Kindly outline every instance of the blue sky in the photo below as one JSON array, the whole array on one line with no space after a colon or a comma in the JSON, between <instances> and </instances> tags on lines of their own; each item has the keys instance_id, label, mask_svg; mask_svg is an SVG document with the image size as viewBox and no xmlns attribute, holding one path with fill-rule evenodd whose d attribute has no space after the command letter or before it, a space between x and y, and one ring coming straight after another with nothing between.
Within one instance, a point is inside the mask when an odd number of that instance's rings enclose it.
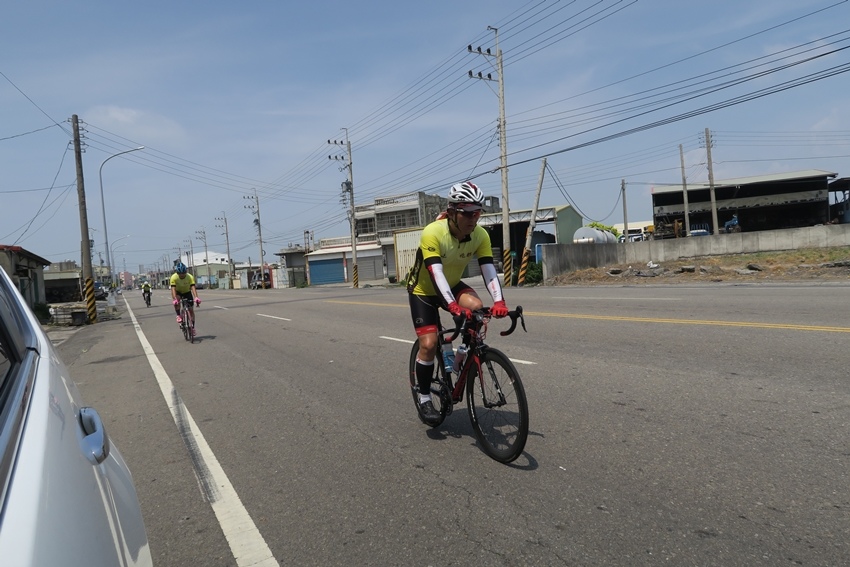
<instances>
[{"instance_id":1,"label":"blue sky","mask_svg":"<svg viewBox=\"0 0 850 567\"><path fill-rule=\"evenodd\" d=\"M343 139L347 127L352 145L356 204L415 190L444 193L452 182L471 176L488 194L500 196L497 83L468 79L467 70L496 73L490 58L467 52L466 45L494 48L494 26L503 52L511 210L531 207L544 155L549 164L540 205L574 204L586 219L612 224L623 222L620 179L626 179L629 220L650 220L652 186L681 183L679 144L684 148L688 183L707 181L704 129L712 130L714 179L810 169L828 170L850 177L850 48L850 3L846 1L772 0L696 2L631 0L406 2L290 2L118 3L14 2L3 6L0 33L0 244L17 244L52 261L79 260L80 226L69 118L75 113L83 123L86 149L83 157L88 217L96 253L104 250L99 177L102 172L108 232L118 266L134 271L176 256L177 248L203 250L198 231L205 231L210 250L226 251L221 218L227 218L232 256L238 261L257 260L259 247L248 196L258 193L266 259L312 230L316 240L350 234L339 191L346 174L326 156L340 153L326 141ZM143 145L144 149L104 161L113 154ZM734 106L732 100L764 95Z\"/></svg>"}]
</instances>

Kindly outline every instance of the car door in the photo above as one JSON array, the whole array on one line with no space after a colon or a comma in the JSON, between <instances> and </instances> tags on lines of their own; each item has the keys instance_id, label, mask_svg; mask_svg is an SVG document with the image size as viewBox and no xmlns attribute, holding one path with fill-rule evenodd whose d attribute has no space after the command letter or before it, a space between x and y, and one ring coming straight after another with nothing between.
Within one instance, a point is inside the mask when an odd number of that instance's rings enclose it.
<instances>
[{"instance_id":1,"label":"car door","mask_svg":"<svg viewBox=\"0 0 850 567\"><path fill-rule=\"evenodd\" d=\"M22 302L6 274L0 268L0 352L3 358L0 388L0 559L1 564L26 566L71 565L103 566L152 564L140 508L130 473L119 452L113 447L96 410L84 406L74 382L33 315Z\"/></svg>"}]
</instances>

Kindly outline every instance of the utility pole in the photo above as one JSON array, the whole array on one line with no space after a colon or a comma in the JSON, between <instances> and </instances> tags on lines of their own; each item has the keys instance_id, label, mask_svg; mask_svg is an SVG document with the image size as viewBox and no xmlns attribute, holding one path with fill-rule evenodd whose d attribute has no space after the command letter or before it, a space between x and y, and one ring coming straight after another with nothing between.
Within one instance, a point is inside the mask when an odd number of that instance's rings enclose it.
<instances>
[{"instance_id":1,"label":"utility pole","mask_svg":"<svg viewBox=\"0 0 850 567\"><path fill-rule=\"evenodd\" d=\"M186 265L193 268L193 277L194 275L194 260L193 243L193 239L190 237L183 242L189 247L189 252L187 256L187 260ZM182 258L180 260L182 263Z\"/></svg>"},{"instance_id":2,"label":"utility pole","mask_svg":"<svg viewBox=\"0 0 850 567\"><path fill-rule=\"evenodd\" d=\"M705 132L705 142L706 146L710 196L713 228L713 234L715 235L719 234L719 231L715 191L711 151L712 143L710 130L706 127Z\"/></svg>"},{"instance_id":3,"label":"utility pole","mask_svg":"<svg viewBox=\"0 0 850 567\"><path fill-rule=\"evenodd\" d=\"M494 31L496 55L492 54L489 48L483 51L479 46L475 52L486 57L495 57L499 88L498 92L499 106L499 120L501 177L502 185L502 217L503 239L503 270L506 287L512 284L512 259L510 247L510 223L508 185L507 150L506 135L506 123L503 64L502 52L499 47L498 29L489 25L486 29ZM480 72L475 75L470 69L468 73L469 77L492 81L492 77L489 73L485 75ZM472 54L473 48L469 44L468 51Z\"/></svg>"},{"instance_id":4,"label":"utility pole","mask_svg":"<svg viewBox=\"0 0 850 567\"><path fill-rule=\"evenodd\" d=\"M690 236L689 205L687 187L687 183L683 150L683 146L680 144L679 146L682 178L684 211L685 229L685 236Z\"/></svg>"},{"instance_id":5,"label":"utility pole","mask_svg":"<svg viewBox=\"0 0 850 567\"><path fill-rule=\"evenodd\" d=\"M629 243L628 217L627 213L626 194L626 184L625 179L621 179L621 192L623 204L624 231L625 237L624 243Z\"/></svg>"},{"instance_id":6,"label":"utility pole","mask_svg":"<svg viewBox=\"0 0 850 567\"><path fill-rule=\"evenodd\" d=\"M222 212L223 217L215 217L215 220L222 221L224 225L215 225L219 228L223 228L226 239L226 249L228 261L228 278L229 288L232 288L233 270L233 262L230 251L229 237L228 222L227 224L226 212Z\"/></svg>"},{"instance_id":7,"label":"utility pole","mask_svg":"<svg viewBox=\"0 0 850 567\"><path fill-rule=\"evenodd\" d=\"M259 200L259 199L255 188L253 196L242 196L246 199L251 199L255 202L250 205L246 205L245 208L251 209L257 217L254 222L256 227L257 227L260 253L259 263L260 269L259 274L259 280L260 284L265 289L264 257L265 253L263 249Z\"/></svg>"},{"instance_id":8,"label":"utility pole","mask_svg":"<svg viewBox=\"0 0 850 567\"><path fill-rule=\"evenodd\" d=\"M518 276L518 285L524 285L529 260L531 252L531 246L534 229L536 225L536 217L540 195L542 190L547 160L544 156L542 163L538 186L532 211L531 218L527 232L525 244L523 250L521 264Z\"/></svg>"},{"instance_id":9,"label":"utility pole","mask_svg":"<svg viewBox=\"0 0 850 567\"><path fill-rule=\"evenodd\" d=\"M77 185L81 235L81 248L82 276L84 283L84 298L87 305L87 313L89 322L94 324L97 320L97 313L94 295L94 285L92 268L91 245L89 237L82 159L82 152L80 138L78 117L75 113L71 118L73 133L73 141L76 165Z\"/></svg>"},{"instance_id":10,"label":"utility pole","mask_svg":"<svg viewBox=\"0 0 850 567\"><path fill-rule=\"evenodd\" d=\"M207 284L207 288L211 287L211 278L210 267L208 259L208 255L207 240L204 226L201 230L196 230L196 233L201 236L197 237L203 241L204 245L205 255L205 262L207 270L207 278L208 276Z\"/></svg>"},{"instance_id":11,"label":"utility pole","mask_svg":"<svg viewBox=\"0 0 850 567\"><path fill-rule=\"evenodd\" d=\"M351 269L353 288L359 288L359 281L357 264L356 233L355 203L354 199L353 166L351 145L348 136L348 128L342 128L345 132L345 140L344 144L347 149L347 164L342 167L348 171L348 180L342 184L342 194L344 199L347 192L350 206L349 215L351 235L352 252L351 261L352 267ZM342 156L333 156L329 155L329 159L336 160L345 161L346 158ZM328 140L328 144L340 146L343 146L343 142Z\"/></svg>"}]
</instances>

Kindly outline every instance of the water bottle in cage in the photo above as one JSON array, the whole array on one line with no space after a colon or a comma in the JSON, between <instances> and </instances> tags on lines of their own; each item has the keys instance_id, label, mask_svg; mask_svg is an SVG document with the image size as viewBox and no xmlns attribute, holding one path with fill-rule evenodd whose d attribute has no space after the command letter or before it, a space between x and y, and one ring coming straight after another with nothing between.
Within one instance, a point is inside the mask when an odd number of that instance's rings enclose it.
<instances>
[{"instance_id":1,"label":"water bottle in cage","mask_svg":"<svg viewBox=\"0 0 850 567\"><path fill-rule=\"evenodd\" d=\"M457 349L454 359L453 364L453 372L458 373L462 367L466 356L468 351L468 346L464 344L460 344Z\"/></svg>"},{"instance_id":2,"label":"water bottle in cage","mask_svg":"<svg viewBox=\"0 0 850 567\"><path fill-rule=\"evenodd\" d=\"M443 342L441 349L444 366L447 373L449 373L453 371L455 357L453 349L451 342Z\"/></svg>"}]
</instances>

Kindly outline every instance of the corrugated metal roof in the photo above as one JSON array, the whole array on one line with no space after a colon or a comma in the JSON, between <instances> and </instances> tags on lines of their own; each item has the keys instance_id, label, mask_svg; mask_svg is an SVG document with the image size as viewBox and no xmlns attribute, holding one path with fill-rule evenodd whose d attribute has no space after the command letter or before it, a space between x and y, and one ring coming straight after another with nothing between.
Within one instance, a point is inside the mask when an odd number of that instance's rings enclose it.
<instances>
[{"instance_id":1,"label":"corrugated metal roof","mask_svg":"<svg viewBox=\"0 0 850 567\"><path fill-rule=\"evenodd\" d=\"M43 266L47 266L51 264L50 261L27 250L19 246L13 245L8 245L0 244L0 251L13 252L42 264Z\"/></svg>"},{"instance_id":2,"label":"corrugated metal roof","mask_svg":"<svg viewBox=\"0 0 850 567\"><path fill-rule=\"evenodd\" d=\"M835 180L829 184L829 191L845 191L850 190L850 177L843 177Z\"/></svg>"},{"instance_id":3,"label":"corrugated metal roof","mask_svg":"<svg viewBox=\"0 0 850 567\"><path fill-rule=\"evenodd\" d=\"M715 188L722 187L736 186L768 182L787 181L810 178L825 177L836 177L837 173L821 170L812 169L793 172L770 174L748 177L734 178L716 181L714 184ZM652 193L656 194L676 192L682 192L683 185L672 185L668 186L657 186L652 188ZM688 183L687 187L689 191L705 189L710 185L706 183Z\"/></svg>"}]
</instances>

